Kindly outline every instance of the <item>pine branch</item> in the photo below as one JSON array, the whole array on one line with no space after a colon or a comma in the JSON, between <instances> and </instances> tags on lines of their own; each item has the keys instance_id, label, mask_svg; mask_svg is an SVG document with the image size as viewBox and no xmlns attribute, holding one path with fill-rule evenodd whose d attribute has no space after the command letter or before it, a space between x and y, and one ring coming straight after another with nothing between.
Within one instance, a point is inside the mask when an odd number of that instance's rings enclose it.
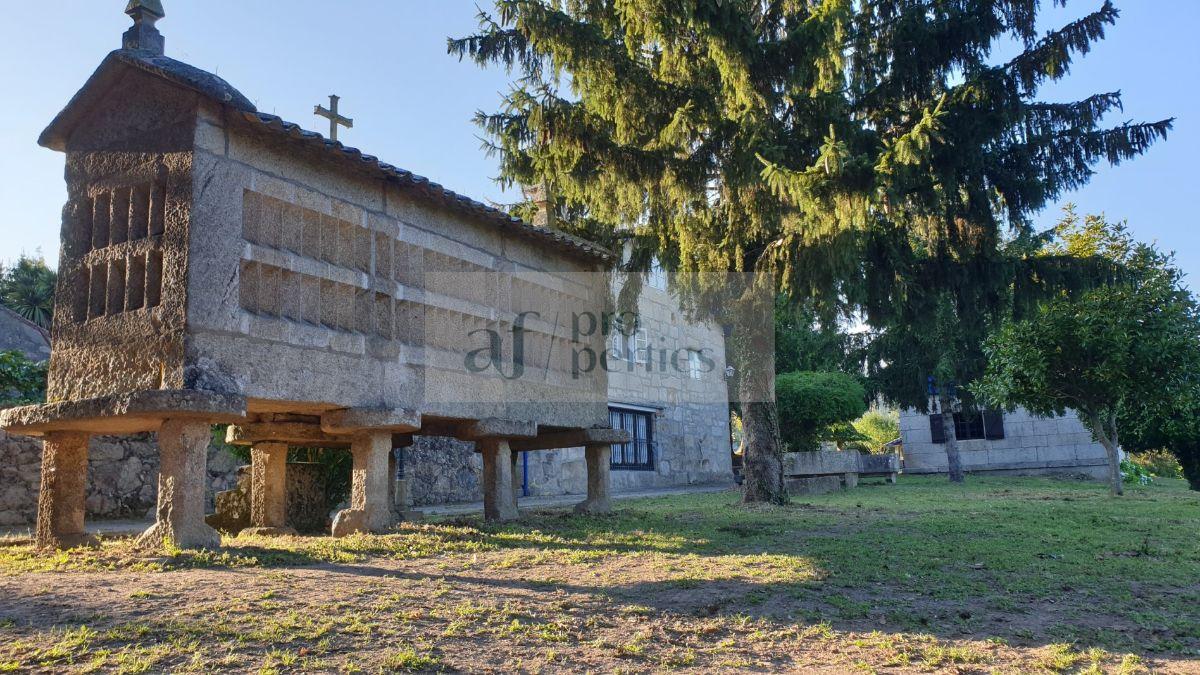
<instances>
[{"instance_id":1,"label":"pine branch","mask_svg":"<svg viewBox=\"0 0 1200 675\"><path fill-rule=\"evenodd\" d=\"M1106 0L1099 10L1047 35L1031 47L1003 66L1002 70L1014 77L1024 92L1031 94L1047 79L1057 80L1068 74L1074 54L1085 55L1090 52L1092 44L1105 37L1105 27L1115 24L1119 13L1110 0Z\"/></svg>"},{"instance_id":2,"label":"pine branch","mask_svg":"<svg viewBox=\"0 0 1200 675\"><path fill-rule=\"evenodd\" d=\"M1030 137L1043 136L1073 128L1093 129L1097 127L1105 114L1114 110L1123 111L1123 105L1120 91L1095 95L1081 101L1069 103L1035 103L1025 105L1025 121L1026 135Z\"/></svg>"}]
</instances>

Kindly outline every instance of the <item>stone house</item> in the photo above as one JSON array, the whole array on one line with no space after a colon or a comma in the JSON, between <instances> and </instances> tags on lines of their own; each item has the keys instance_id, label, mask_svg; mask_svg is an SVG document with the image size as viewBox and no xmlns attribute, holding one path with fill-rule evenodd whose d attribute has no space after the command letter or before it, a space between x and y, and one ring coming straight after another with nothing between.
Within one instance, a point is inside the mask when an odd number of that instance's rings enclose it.
<instances>
[{"instance_id":1,"label":"stone house","mask_svg":"<svg viewBox=\"0 0 1200 675\"><path fill-rule=\"evenodd\" d=\"M955 427L964 468L968 472L990 472L1028 475L1059 474L1085 475L1100 480L1107 479L1107 456L1104 447L1093 440L1091 434L1072 411L1059 418L1041 418L1020 408L1010 413L991 411L983 414L955 413ZM908 408L900 412L900 426L903 445L903 471L908 474L946 473L948 469L940 414L928 415Z\"/></svg>"},{"instance_id":2,"label":"stone house","mask_svg":"<svg viewBox=\"0 0 1200 675\"><path fill-rule=\"evenodd\" d=\"M7 308L0 305L0 351L19 351L32 361L39 362L47 360L50 355L50 337L48 331Z\"/></svg>"},{"instance_id":3,"label":"stone house","mask_svg":"<svg viewBox=\"0 0 1200 675\"><path fill-rule=\"evenodd\" d=\"M723 331L710 325L688 321L665 283L665 276L655 269L641 290L636 316L612 316L607 327L604 361L608 374L608 406L612 427L628 431L631 437L628 442L614 445L610 457L610 482L614 492L698 485L732 485L729 402L727 390ZM483 464L469 444L442 437L416 437L412 446L403 450L403 470L415 507L479 500ZM582 447L552 453L522 452L516 469L522 496L552 496L582 493L586 487L586 470Z\"/></svg>"}]
</instances>

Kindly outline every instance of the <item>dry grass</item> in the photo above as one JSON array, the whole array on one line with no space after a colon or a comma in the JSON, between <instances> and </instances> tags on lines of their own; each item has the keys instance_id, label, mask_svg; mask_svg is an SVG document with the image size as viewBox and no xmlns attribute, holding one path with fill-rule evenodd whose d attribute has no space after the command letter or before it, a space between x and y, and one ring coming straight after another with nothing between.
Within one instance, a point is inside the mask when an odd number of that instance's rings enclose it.
<instances>
[{"instance_id":1,"label":"dry grass","mask_svg":"<svg viewBox=\"0 0 1200 675\"><path fill-rule=\"evenodd\" d=\"M1196 535L1200 497L1166 481L1114 502L1098 485L1044 480L974 479L963 489L935 479L907 479L897 486L871 485L782 507L741 507L732 492L625 502L612 517L580 518L560 512L535 513L519 525L492 527L470 520L403 526L395 535L328 538L228 539L220 552L176 551L151 559L139 557L125 541L109 541L101 550L42 557L20 547L0 548L0 671L151 672L165 671L352 672L652 672L673 670L850 672L1085 673L1200 672L1200 548Z\"/></svg>"}]
</instances>

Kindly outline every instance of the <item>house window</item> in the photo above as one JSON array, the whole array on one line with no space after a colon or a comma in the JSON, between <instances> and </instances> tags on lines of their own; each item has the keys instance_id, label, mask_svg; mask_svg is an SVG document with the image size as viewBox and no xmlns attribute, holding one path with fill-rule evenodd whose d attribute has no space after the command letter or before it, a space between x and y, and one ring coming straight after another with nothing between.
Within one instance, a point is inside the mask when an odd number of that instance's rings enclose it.
<instances>
[{"instance_id":1,"label":"house window","mask_svg":"<svg viewBox=\"0 0 1200 675\"><path fill-rule=\"evenodd\" d=\"M637 364L647 364L649 357L649 339L647 329L639 328L631 332L625 328L620 319L614 319L611 325L608 356L609 360L618 361L622 360Z\"/></svg>"},{"instance_id":2,"label":"house window","mask_svg":"<svg viewBox=\"0 0 1200 675\"><path fill-rule=\"evenodd\" d=\"M977 412L960 412L954 414L955 435L958 440L976 440L985 439L983 415Z\"/></svg>"},{"instance_id":3,"label":"house window","mask_svg":"<svg viewBox=\"0 0 1200 675\"><path fill-rule=\"evenodd\" d=\"M1000 440L1005 438L1003 415L1002 411L988 410L980 412L964 412L954 413L955 436L957 440ZM941 414L930 414L929 418L932 443L941 444L946 442Z\"/></svg>"},{"instance_id":4,"label":"house window","mask_svg":"<svg viewBox=\"0 0 1200 675\"><path fill-rule=\"evenodd\" d=\"M609 408L611 428L627 431L631 439L624 443L612 444L611 468L617 470L653 470L655 449L653 434L654 413L648 411L614 407Z\"/></svg>"},{"instance_id":5,"label":"house window","mask_svg":"<svg viewBox=\"0 0 1200 675\"><path fill-rule=\"evenodd\" d=\"M656 258L652 263L651 267L647 275L647 285L653 288L663 291L667 290L668 284L666 272Z\"/></svg>"}]
</instances>

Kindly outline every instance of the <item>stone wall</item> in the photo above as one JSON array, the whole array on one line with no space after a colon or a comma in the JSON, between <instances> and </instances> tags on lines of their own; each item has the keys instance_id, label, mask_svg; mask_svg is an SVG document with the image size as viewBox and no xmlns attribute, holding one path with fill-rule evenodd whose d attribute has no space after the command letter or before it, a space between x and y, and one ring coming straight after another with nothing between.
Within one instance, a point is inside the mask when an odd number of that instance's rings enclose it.
<instances>
[{"instance_id":1,"label":"stone wall","mask_svg":"<svg viewBox=\"0 0 1200 675\"><path fill-rule=\"evenodd\" d=\"M50 348L48 332L8 309L0 306L0 351L16 350L22 352L29 359L35 361L43 361L49 358Z\"/></svg>"},{"instance_id":2,"label":"stone wall","mask_svg":"<svg viewBox=\"0 0 1200 675\"><path fill-rule=\"evenodd\" d=\"M992 472L1022 474L1077 474L1102 479L1107 475L1107 456L1104 447L1094 441L1075 413L1070 411L1063 417L1045 418L1035 416L1023 409L1004 414L1005 438L997 440L970 440L958 441L965 471L973 472ZM933 443L928 415L907 409L901 412L900 421L904 460L903 471L910 474L944 473L949 470L944 444Z\"/></svg>"},{"instance_id":3,"label":"stone wall","mask_svg":"<svg viewBox=\"0 0 1200 675\"><path fill-rule=\"evenodd\" d=\"M86 504L88 518L141 518L154 507L157 494L158 451L152 433L125 437L94 437L89 449L88 494ZM42 442L30 437L10 435L0 431L0 526L15 526L32 524L36 517L36 505L39 488ZM208 469L209 479L206 491L207 506L211 511L213 495L234 485L239 460L222 449L211 447L209 453Z\"/></svg>"}]
</instances>

